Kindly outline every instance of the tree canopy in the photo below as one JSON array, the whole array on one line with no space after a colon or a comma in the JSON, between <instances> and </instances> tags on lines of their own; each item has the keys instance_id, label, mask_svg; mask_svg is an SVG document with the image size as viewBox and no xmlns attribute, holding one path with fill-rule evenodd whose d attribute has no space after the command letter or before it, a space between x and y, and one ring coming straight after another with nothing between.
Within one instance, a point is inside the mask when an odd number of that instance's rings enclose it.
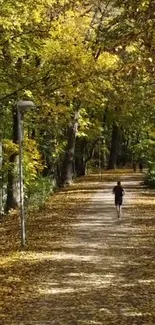
<instances>
[{"instance_id":1,"label":"tree canopy","mask_svg":"<svg viewBox=\"0 0 155 325\"><path fill-rule=\"evenodd\" d=\"M104 1L40 0L34 1L30 0L22 1L1 0L0 35L0 116L1 120L0 139L1 188L5 189L7 199L5 204L7 211L18 204L16 186L18 182L18 132L17 109L16 104L19 99L26 100L32 100L35 104L35 108L26 111L24 115L24 170L27 201L34 189L45 182L45 187L51 188L50 183L54 181L57 186L71 183L74 175L85 175L87 165L95 166L99 165L99 152L100 150L102 167L111 168L142 160L146 163L155 161L154 144L154 108L155 86L154 80L155 68L154 62L155 58L154 52L155 42L154 32L155 18L154 13L155 5L153 0L137 1L108 0Z\"/></svg>"}]
</instances>

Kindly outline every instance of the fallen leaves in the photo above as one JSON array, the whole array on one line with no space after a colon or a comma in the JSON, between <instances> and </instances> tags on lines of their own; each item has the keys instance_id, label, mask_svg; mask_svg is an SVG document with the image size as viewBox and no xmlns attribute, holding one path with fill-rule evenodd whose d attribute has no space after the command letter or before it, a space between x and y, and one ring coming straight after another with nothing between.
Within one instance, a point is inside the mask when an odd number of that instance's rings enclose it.
<instances>
[{"instance_id":1,"label":"fallen leaves","mask_svg":"<svg viewBox=\"0 0 155 325\"><path fill-rule=\"evenodd\" d=\"M1 254L0 265L0 279L2 284L0 294L0 322L5 325L45 325L49 324L64 325L116 324L123 325L154 324L155 296L155 254L154 247L155 229L153 192L145 192L144 188L132 182L132 174L124 175L124 171L120 174L126 185L126 201L123 211L123 221L117 221L113 207L113 197L111 193L112 184L118 178L118 174L104 174L105 182L101 182L97 174L77 181L73 186L63 189L53 195L42 212L36 214L31 212L26 220L27 238L27 245L25 251L20 251L20 225L18 216L12 215L2 221L0 233L0 250ZM87 203L91 196L92 200Z\"/></svg>"}]
</instances>

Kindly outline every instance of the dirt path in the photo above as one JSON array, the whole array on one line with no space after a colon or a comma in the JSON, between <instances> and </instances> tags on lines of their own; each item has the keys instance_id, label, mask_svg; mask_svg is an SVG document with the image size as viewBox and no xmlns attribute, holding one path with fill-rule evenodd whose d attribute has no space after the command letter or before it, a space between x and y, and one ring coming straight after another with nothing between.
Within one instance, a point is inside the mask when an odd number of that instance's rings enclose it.
<instances>
[{"instance_id":1,"label":"dirt path","mask_svg":"<svg viewBox=\"0 0 155 325\"><path fill-rule=\"evenodd\" d=\"M100 325L155 325L155 220L153 211L154 203L154 193L148 192L140 186L140 179L138 175L135 179L129 175L123 178L123 184L126 189L122 220L117 220L111 192L114 182L109 180L109 174L106 182L97 184L90 202L77 214L76 221L71 219L67 225L67 231L61 242L54 238L49 238L51 251L40 252L40 256L30 262L28 252L21 256L19 260L15 259L15 266L11 265L13 275L16 279L10 293L9 302L1 315L0 324L9 325L89 325L93 324ZM24 270L23 291L21 285L22 273L17 280L16 272L19 267ZM15 293L19 285L20 289L20 300ZM93 193L93 185L90 190ZM53 227L59 227L56 223ZM15 305L11 307L13 300Z\"/></svg>"}]
</instances>

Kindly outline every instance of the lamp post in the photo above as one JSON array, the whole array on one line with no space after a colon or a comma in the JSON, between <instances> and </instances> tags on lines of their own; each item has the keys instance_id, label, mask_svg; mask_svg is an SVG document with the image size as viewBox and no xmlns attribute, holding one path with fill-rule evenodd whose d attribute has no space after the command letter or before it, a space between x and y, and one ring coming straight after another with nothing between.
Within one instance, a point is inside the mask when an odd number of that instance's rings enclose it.
<instances>
[{"instance_id":1,"label":"lamp post","mask_svg":"<svg viewBox=\"0 0 155 325\"><path fill-rule=\"evenodd\" d=\"M18 126L18 133L19 153L19 173L20 193L20 210L21 230L21 246L24 247L25 245L26 238L25 231L25 223L24 204L24 185L23 166L23 123L24 111L29 108L33 108L36 106L35 105L32 101L20 100L19 100L16 105L17 105Z\"/></svg>"}]
</instances>

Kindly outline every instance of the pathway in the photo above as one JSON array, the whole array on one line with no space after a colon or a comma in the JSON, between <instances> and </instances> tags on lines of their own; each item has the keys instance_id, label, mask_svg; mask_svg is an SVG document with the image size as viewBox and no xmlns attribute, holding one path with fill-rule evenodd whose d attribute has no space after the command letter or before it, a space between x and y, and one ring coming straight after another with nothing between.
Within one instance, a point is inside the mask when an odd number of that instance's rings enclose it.
<instances>
[{"instance_id":1,"label":"pathway","mask_svg":"<svg viewBox=\"0 0 155 325\"><path fill-rule=\"evenodd\" d=\"M34 266L33 275L34 295L32 292L28 301L23 295L23 300L19 308L13 308L7 321L0 324L27 325L116 325L155 325L155 222L152 205L153 199L152 194L147 193L140 185L139 177L134 179L130 175L124 178L122 183L126 190L122 220L117 220L111 191L115 183L112 181L99 184L89 203L78 213L76 220L69 225L67 234L60 244L55 240L52 251L44 254L44 258L39 265L30 265L26 260L27 278L25 282L29 280L31 285L31 273Z\"/></svg>"}]
</instances>

